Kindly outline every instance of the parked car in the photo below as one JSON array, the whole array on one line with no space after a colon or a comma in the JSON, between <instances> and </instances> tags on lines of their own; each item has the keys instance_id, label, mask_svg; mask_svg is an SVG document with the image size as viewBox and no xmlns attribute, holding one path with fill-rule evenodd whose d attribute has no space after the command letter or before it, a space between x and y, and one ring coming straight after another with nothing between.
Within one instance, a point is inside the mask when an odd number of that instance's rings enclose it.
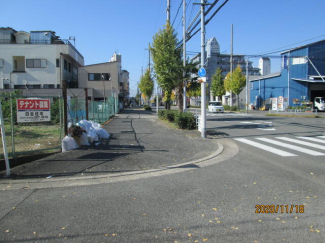
<instances>
[{"instance_id":1,"label":"parked car","mask_svg":"<svg viewBox=\"0 0 325 243\"><path fill-rule=\"evenodd\" d=\"M222 102L218 101L210 101L208 107L208 112L219 112L223 113L224 112L224 108L222 104Z\"/></svg>"}]
</instances>

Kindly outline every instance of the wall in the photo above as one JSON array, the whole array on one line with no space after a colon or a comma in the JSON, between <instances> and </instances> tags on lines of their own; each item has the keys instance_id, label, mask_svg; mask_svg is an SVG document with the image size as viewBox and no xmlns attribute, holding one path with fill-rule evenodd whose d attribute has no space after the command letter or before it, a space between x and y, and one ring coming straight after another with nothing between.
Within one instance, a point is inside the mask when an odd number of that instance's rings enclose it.
<instances>
[{"instance_id":1,"label":"wall","mask_svg":"<svg viewBox=\"0 0 325 243\"><path fill-rule=\"evenodd\" d=\"M108 63L97 64L80 67L78 71L79 79L79 86L82 87L86 87L93 88L94 92L94 98L103 98L104 92L104 84L105 86L105 95L106 97L110 96L110 91L113 91L114 93L118 93L119 87L120 74L119 70L120 66L119 62L106 62ZM88 81L88 73L110 73L111 79L110 81Z\"/></svg>"}]
</instances>

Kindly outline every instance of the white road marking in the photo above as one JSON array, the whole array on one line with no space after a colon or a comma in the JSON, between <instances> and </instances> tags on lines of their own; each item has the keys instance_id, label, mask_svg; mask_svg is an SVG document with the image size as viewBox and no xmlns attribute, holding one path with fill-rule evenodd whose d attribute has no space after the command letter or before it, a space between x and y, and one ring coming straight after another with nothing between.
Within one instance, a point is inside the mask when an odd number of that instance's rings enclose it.
<instances>
[{"instance_id":1,"label":"white road marking","mask_svg":"<svg viewBox=\"0 0 325 243\"><path fill-rule=\"evenodd\" d=\"M241 122L239 123L248 124L252 124L254 122Z\"/></svg>"},{"instance_id":2,"label":"white road marking","mask_svg":"<svg viewBox=\"0 0 325 243\"><path fill-rule=\"evenodd\" d=\"M296 155L291 153L278 149L265 145L262 144L257 142L251 141L247 139L242 138L238 138L234 140L236 140L250 145L264 150L278 155L287 157L292 156L298 156Z\"/></svg>"},{"instance_id":3,"label":"white road marking","mask_svg":"<svg viewBox=\"0 0 325 243\"><path fill-rule=\"evenodd\" d=\"M325 140L325 136L318 136L316 137L324 138Z\"/></svg>"},{"instance_id":4,"label":"white road marking","mask_svg":"<svg viewBox=\"0 0 325 243\"><path fill-rule=\"evenodd\" d=\"M323 143L325 144L325 140L315 138L309 137L296 137L298 138L312 141L316 142Z\"/></svg>"},{"instance_id":5,"label":"white road marking","mask_svg":"<svg viewBox=\"0 0 325 243\"><path fill-rule=\"evenodd\" d=\"M277 129L274 128L264 128L266 129L262 128L258 128L256 129L267 131L273 131Z\"/></svg>"},{"instance_id":6,"label":"white road marking","mask_svg":"<svg viewBox=\"0 0 325 243\"><path fill-rule=\"evenodd\" d=\"M307 149L293 145L292 145L285 143L270 139L266 138L255 138L261 141L267 142L273 144L287 148L298 151L304 153L314 156L321 156L325 155L324 153L322 153L315 151Z\"/></svg>"},{"instance_id":7,"label":"white road marking","mask_svg":"<svg viewBox=\"0 0 325 243\"><path fill-rule=\"evenodd\" d=\"M307 142L295 139L284 137L277 137L275 138L279 139L295 143L303 145L312 147L320 149L325 150L325 146L324 146L314 143Z\"/></svg>"}]
</instances>

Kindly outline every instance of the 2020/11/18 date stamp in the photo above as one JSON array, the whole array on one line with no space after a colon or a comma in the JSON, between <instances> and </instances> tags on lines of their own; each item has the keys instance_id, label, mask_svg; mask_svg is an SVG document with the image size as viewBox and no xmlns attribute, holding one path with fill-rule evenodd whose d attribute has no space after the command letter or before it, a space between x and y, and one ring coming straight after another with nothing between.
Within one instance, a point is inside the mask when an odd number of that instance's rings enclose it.
<instances>
[{"instance_id":1,"label":"2020/11/18 date stamp","mask_svg":"<svg viewBox=\"0 0 325 243\"><path fill-rule=\"evenodd\" d=\"M304 205L256 205L255 208L255 213L303 213L305 212L305 208Z\"/></svg>"}]
</instances>

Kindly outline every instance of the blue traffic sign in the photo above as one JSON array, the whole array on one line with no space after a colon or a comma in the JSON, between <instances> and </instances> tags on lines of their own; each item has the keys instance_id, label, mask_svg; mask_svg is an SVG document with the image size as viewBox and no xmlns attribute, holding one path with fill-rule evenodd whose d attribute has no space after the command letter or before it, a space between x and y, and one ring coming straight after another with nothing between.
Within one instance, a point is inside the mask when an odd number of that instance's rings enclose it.
<instances>
[{"instance_id":1,"label":"blue traffic sign","mask_svg":"<svg viewBox=\"0 0 325 243\"><path fill-rule=\"evenodd\" d=\"M206 75L206 70L204 68L200 68L198 72L198 75L201 77L205 77Z\"/></svg>"}]
</instances>

